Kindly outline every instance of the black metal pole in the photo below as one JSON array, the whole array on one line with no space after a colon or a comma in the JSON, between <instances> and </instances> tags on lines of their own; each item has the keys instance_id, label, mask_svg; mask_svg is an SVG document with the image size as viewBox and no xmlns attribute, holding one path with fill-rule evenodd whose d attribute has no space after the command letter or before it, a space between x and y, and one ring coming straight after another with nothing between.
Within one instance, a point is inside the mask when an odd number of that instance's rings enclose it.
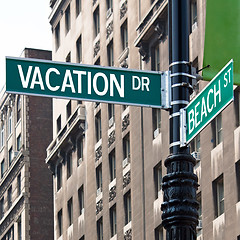
<instances>
[{"instance_id":1,"label":"black metal pole","mask_svg":"<svg viewBox=\"0 0 240 240\"><path fill-rule=\"evenodd\" d=\"M169 0L168 4L169 34L169 61L171 74L172 88L172 95L170 115L169 119L170 129L170 155L165 161L165 165L167 169L167 173L163 180L164 201L162 205L162 222L167 234L166 240L196 240L196 228L198 221L198 203L196 200L196 191L198 186L197 177L193 171L196 161L190 154L188 147L180 147L180 109L185 107L189 101L189 82L190 78L189 55L189 0Z\"/></svg>"}]
</instances>

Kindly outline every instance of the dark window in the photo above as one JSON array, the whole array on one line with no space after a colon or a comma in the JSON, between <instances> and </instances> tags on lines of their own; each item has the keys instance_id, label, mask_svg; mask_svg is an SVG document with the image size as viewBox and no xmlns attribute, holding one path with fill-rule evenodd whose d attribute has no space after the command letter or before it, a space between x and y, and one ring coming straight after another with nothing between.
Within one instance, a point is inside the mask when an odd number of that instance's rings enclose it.
<instances>
[{"instance_id":1,"label":"dark window","mask_svg":"<svg viewBox=\"0 0 240 240\"><path fill-rule=\"evenodd\" d=\"M240 92L239 88L238 88L234 90L234 104L236 121L236 125L237 127L240 126Z\"/></svg>"},{"instance_id":2,"label":"dark window","mask_svg":"<svg viewBox=\"0 0 240 240\"><path fill-rule=\"evenodd\" d=\"M18 237L18 240L22 240L22 228L21 230L22 226L21 218L20 216L17 222Z\"/></svg>"},{"instance_id":3,"label":"dark window","mask_svg":"<svg viewBox=\"0 0 240 240\"><path fill-rule=\"evenodd\" d=\"M132 217L131 214L132 214L131 211L131 195L130 191L124 195L124 202L125 218L125 225L126 225L130 222Z\"/></svg>"},{"instance_id":4,"label":"dark window","mask_svg":"<svg viewBox=\"0 0 240 240\"><path fill-rule=\"evenodd\" d=\"M77 41L76 43L77 57L77 61L78 63L82 62L82 40L81 36L80 36Z\"/></svg>"},{"instance_id":5,"label":"dark window","mask_svg":"<svg viewBox=\"0 0 240 240\"><path fill-rule=\"evenodd\" d=\"M76 0L76 17L80 14L81 10L82 1L80 0Z\"/></svg>"},{"instance_id":6,"label":"dark window","mask_svg":"<svg viewBox=\"0 0 240 240\"><path fill-rule=\"evenodd\" d=\"M237 186L237 190L238 196L237 194L238 200L239 202L240 200L240 160L239 160L235 163L236 173L236 178Z\"/></svg>"},{"instance_id":7,"label":"dark window","mask_svg":"<svg viewBox=\"0 0 240 240\"><path fill-rule=\"evenodd\" d=\"M73 198L69 199L67 204L68 214L68 220L69 226L71 226L73 222L73 204L72 199Z\"/></svg>"},{"instance_id":8,"label":"dark window","mask_svg":"<svg viewBox=\"0 0 240 240\"><path fill-rule=\"evenodd\" d=\"M0 147L3 147L4 145L4 134L5 128L3 123L1 129L0 143Z\"/></svg>"},{"instance_id":9,"label":"dark window","mask_svg":"<svg viewBox=\"0 0 240 240\"><path fill-rule=\"evenodd\" d=\"M96 138L96 142L98 142L102 137L101 121L101 112L99 112L95 117L95 124Z\"/></svg>"},{"instance_id":10,"label":"dark window","mask_svg":"<svg viewBox=\"0 0 240 240\"><path fill-rule=\"evenodd\" d=\"M68 33L71 27L71 20L70 9L70 5L69 5L66 10L65 13L65 23L66 35Z\"/></svg>"},{"instance_id":11,"label":"dark window","mask_svg":"<svg viewBox=\"0 0 240 240\"><path fill-rule=\"evenodd\" d=\"M124 159L128 158L130 161L130 138L128 133L124 138L123 141L123 155Z\"/></svg>"},{"instance_id":12,"label":"dark window","mask_svg":"<svg viewBox=\"0 0 240 240\"><path fill-rule=\"evenodd\" d=\"M162 188L162 162L159 162L154 168L154 177L155 193L155 199L157 199L159 197L159 193Z\"/></svg>"},{"instance_id":13,"label":"dark window","mask_svg":"<svg viewBox=\"0 0 240 240\"><path fill-rule=\"evenodd\" d=\"M10 112L8 118L8 135L12 134L12 112Z\"/></svg>"},{"instance_id":14,"label":"dark window","mask_svg":"<svg viewBox=\"0 0 240 240\"><path fill-rule=\"evenodd\" d=\"M17 138L17 151L20 151L21 147L22 147L21 134L19 134L19 136Z\"/></svg>"},{"instance_id":15,"label":"dark window","mask_svg":"<svg viewBox=\"0 0 240 240\"><path fill-rule=\"evenodd\" d=\"M67 178L69 178L72 174L72 151L69 151L67 154Z\"/></svg>"},{"instance_id":16,"label":"dark window","mask_svg":"<svg viewBox=\"0 0 240 240\"><path fill-rule=\"evenodd\" d=\"M17 101L17 122L20 120L21 116L21 96L18 96Z\"/></svg>"},{"instance_id":17,"label":"dark window","mask_svg":"<svg viewBox=\"0 0 240 240\"><path fill-rule=\"evenodd\" d=\"M95 65L100 65L100 57L99 57L94 64Z\"/></svg>"},{"instance_id":18,"label":"dark window","mask_svg":"<svg viewBox=\"0 0 240 240\"><path fill-rule=\"evenodd\" d=\"M128 32L127 21L125 21L121 27L121 34L122 48L123 50L128 47Z\"/></svg>"},{"instance_id":19,"label":"dark window","mask_svg":"<svg viewBox=\"0 0 240 240\"><path fill-rule=\"evenodd\" d=\"M57 134L61 129L61 115L59 115L59 117L57 119Z\"/></svg>"},{"instance_id":20,"label":"dark window","mask_svg":"<svg viewBox=\"0 0 240 240\"><path fill-rule=\"evenodd\" d=\"M8 190L8 210L12 205L12 186L10 186Z\"/></svg>"},{"instance_id":21,"label":"dark window","mask_svg":"<svg viewBox=\"0 0 240 240\"><path fill-rule=\"evenodd\" d=\"M152 48L152 70L156 71L160 71L160 51L159 44L156 45L156 46Z\"/></svg>"},{"instance_id":22,"label":"dark window","mask_svg":"<svg viewBox=\"0 0 240 240\"><path fill-rule=\"evenodd\" d=\"M84 210L84 190L83 186L81 186L78 191L78 195L79 205L79 213L80 215L83 214Z\"/></svg>"},{"instance_id":23,"label":"dark window","mask_svg":"<svg viewBox=\"0 0 240 240\"><path fill-rule=\"evenodd\" d=\"M70 100L67 105L66 108L67 116L67 120L71 115L71 100Z\"/></svg>"},{"instance_id":24,"label":"dark window","mask_svg":"<svg viewBox=\"0 0 240 240\"><path fill-rule=\"evenodd\" d=\"M213 191L214 199L215 217L216 217L220 216L223 212L224 214L224 188L223 173L221 176L216 179L213 183Z\"/></svg>"},{"instance_id":25,"label":"dark window","mask_svg":"<svg viewBox=\"0 0 240 240\"><path fill-rule=\"evenodd\" d=\"M102 192L102 164L100 164L96 169L96 179L97 193L100 194L98 193Z\"/></svg>"},{"instance_id":26,"label":"dark window","mask_svg":"<svg viewBox=\"0 0 240 240\"><path fill-rule=\"evenodd\" d=\"M97 36L100 32L100 21L99 12L99 8L97 8L94 12L93 16L94 18L94 26L95 36Z\"/></svg>"},{"instance_id":27,"label":"dark window","mask_svg":"<svg viewBox=\"0 0 240 240\"><path fill-rule=\"evenodd\" d=\"M9 149L8 155L9 157L9 167L11 165L14 157L14 155L12 147Z\"/></svg>"},{"instance_id":28,"label":"dark window","mask_svg":"<svg viewBox=\"0 0 240 240\"><path fill-rule=\"evenodd\" d=\"M117 218L116 207L116 203L114 206L110 208L110 221L111 233L111 237L112 237L117 234Z\"/></svg>"},{"instance_id":29,"label":"dark window","mask_svg":"<svg viewBox=\"0 0 240 240\"><path fill-rule=\"evenodd\" d=\"M156 108L153 108L152 111L152 118L153 132L153 136L155 139L158 135L160 131L161 123L161 110Z\"/></svg>"},{"instance_id":30,"label":"dark window","mask_svg":"<svg viewBox=\"0 0 240 240\"><path fill-rule=\"evenodd\" d=\"M20 173L17 178L17 187L18 195L22 194L21 193L21 173Z\"/></svg>"},{"instance_id":31,"label":"dark window","mask_svg":"<svg viewBox=\"0 0 240 240\"><path fill-rule=\"evenodd\" d=\"M71 62L71 52L69 52L67 56L65 61L67 62Z\"/></svg>"},{"instance_id":32,"label":"dark window","mask_svg":"<svg viewBox=\"0 0 240 240\"><path fill-rule=\"evenodd\" d=\"M79 165L82 160L83 162L83 139L81 136L79 139L78 137L77 144L77 151L78 165Z\"/></svg>"},{"instance_id":33,"label":"dark window","mask_svg":"<svg viewBox=\"0 0 240 240\"><path fill-rule=\"evenodd\" d=\"M56 27L55 30L55 49L57 50L59 48L60 44L60 22L59 22Z\"/></svg>"},{"instance_id":34,"label":"dark window","mask_svg":"<svg viewBox=\"0 0 240 240\"><path fill-rule=\"evenodd\" d=\"M215 148L218 144L222 142L222 114L220 113L212 122L211 127L212 125L213 141L214 146Z\"/></svg>"},{"instance_id":35,"label":"dark window","mask_svg":"<svg viewBox=\"0 0 240 240\"><path fill-rule=\"evenodd\" d=\"M57 190L59 190L62 186L62 165L60 162L57 167Z\"/></svg>"},{"instance_id":36,"label":"dark window","mask_svg":"<svg viewBox=\"0 0 240 240\"><path fill-rule=\"evenodd\" d=\"M3 159L1 163L1 178L3 178L5 170L5 160Z\"/></svg>"},{"instance_id":37,"label":"dark window","mask_svg":"<svg viewBox=\"0 0 240 240\"><path fill-rule=\"evenodd\" d=\"M0 218L1 220L4 216L4 197L3 197L0 202Z\"/></svg>"},{"instance_id":38,"label":"dark window","mask_svg":"<svg viewBox=\"0 0 240 240\"><path fill-rule=\"evenodd\" d=\"M107 49L108 63L109 66L114 66L114 52L113 45L113 41L112 41L108 44Z\"/></svg>"},{"instance_id":39,"label":"dark window","mask_svg":"<svg viewBox=\"0 0 240 240\"><path fill-rule=\"evenodd\" d=\"M97 240L103 240L103 223L102 216L97 222Z\"/></svg>"},{"instance_id":40,"label":"dark window","mask_svg":"<svg viewBox=\"0 0 240 240\"><path fill-rule=\"evenodd\" d=\"M114 104L108 104L108 111L109 123L109 127L113 126L114 122L115 110Z\"/></svg>"},{"instance_id":41,"label":"dark window","mask_svg":"<svg viewBox=\"0 0 240 240\"><path fill-rule=\"evenodd\" d=\"M113 181L116 177L116 162L115 155L115 151L112 151L109 155L109 163L110 177L110 181Z\"/></svg>"},{"instance_id":42,"label":"dark window","mask_svg":"<svg viewBox=\"0 0 240 240\"><path fill-rule=\"evenodd\" d=\"M191 28L190 30L191 32L196 28L197 24L197 0L191 0L190 5L190 12Z\"/></svg>"},{"instance_id":43,"label":"dark window","mask_svg":"<svg viewBox=\"0 0 240 240\"><path fill-rule=\"evenodd\" d=\"M62 208L58 213L57 218L58 216L58 233L60 237L62 234L62 223L63 225L62 218Z\"/></svg>"}]
</instances>

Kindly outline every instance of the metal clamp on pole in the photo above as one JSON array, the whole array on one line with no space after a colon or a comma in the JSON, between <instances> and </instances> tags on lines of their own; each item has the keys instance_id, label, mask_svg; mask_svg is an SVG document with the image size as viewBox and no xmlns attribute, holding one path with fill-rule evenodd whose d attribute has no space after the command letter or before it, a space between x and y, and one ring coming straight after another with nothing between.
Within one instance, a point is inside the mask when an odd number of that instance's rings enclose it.
<instances>
[{"instance_id":1,"label":"metal clamp on pole","mask_svg":"<svg viewBox=\"0 0 240 240\"><path fill-rule=\"evenodd\" d=\"M187 145L186 140L187 123L186 122L186 108L182 108L181 110L180 108L180 147L185 147Z\"/></svg>"}]
</instances>

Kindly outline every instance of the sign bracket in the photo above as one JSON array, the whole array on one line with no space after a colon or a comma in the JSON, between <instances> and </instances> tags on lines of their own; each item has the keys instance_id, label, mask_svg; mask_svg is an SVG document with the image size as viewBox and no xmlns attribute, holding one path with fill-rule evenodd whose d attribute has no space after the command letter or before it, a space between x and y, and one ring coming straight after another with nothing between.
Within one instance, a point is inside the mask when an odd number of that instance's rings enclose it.
<instances>
[{"instance_id":1,"label":"sign bracket","mask_svg":"<svg viewBox=\"0 0 240 240\"><path fill-rule=\"evenodd\" d=\"M187 144L186 137L187 133L186 135L187 128L186 113L186 108L182 108L181 110L180 108L180 147L185 147Z\"/></svg>"},{"instance_id":2,"label":"sign bracket","mask_svg":"<svg viewBox=\"0 0 240 240\"><path fill-rule=\"evenodd\" d=\"M171 104L171 72L169 71L163 71L165 72L161 72L161 102L162 108L167 110L171 108L172 107Z\"/></svg>"}]
</instances>

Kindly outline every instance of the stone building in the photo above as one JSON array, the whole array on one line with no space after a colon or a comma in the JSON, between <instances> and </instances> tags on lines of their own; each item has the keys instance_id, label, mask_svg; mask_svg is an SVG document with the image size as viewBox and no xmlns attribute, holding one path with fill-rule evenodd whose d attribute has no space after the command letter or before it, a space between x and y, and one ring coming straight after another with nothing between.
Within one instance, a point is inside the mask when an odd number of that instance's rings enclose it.
<instances>
[{"instance_id":1,"label":"stone building","mask_svg":"<svg viewBox=\"0 0 240 240\"><path fill-rule=\"evenodd\" d=\"M0 159L1 165L0 174L0 239L5 240L32 240L53 239L53 208L52 185L52 176L45 163L46 153L46 149L52 138L52 104L51 99L11 94L5 93L3 88L0 100L1 118L0 129L1 127L0 141ZM22 56L30 58L39 58L51 60L51 52L47 51L25 48Z\"/></svg>"},{"instance_id":2,"label":"stone building","mask_svg":"<svg viewBox=\"0 0 240 240\"><path fill-rule=\"evenodd\" d=\"M47 161L53 173L54 195L54 239L92 240L121 239L165 239L164 232L161 223L161 206L163 195L161 187L162 177L166 172L164 162L169 153L169 115L166 110L85 101L53 99L53 139L47 150ZM157 71L168 71L168 37L167 0L122 0L118 1L108 0L83 1L79 0L51 0L50 4L52 11L49 18L53 34L53 60L94 65L110 66ZM199 214L199 224L197 230L198 239L239 239L240 210L239 145L239 89L235 88L235 100L191 142L191 151L198 161L195 170L199 178L198 199L200 203ZM196 69L202 69L206 0L190 0L190 61ZM193 98L207 83L199 80L194 86Z\"/></svg>"}]
</instances>

